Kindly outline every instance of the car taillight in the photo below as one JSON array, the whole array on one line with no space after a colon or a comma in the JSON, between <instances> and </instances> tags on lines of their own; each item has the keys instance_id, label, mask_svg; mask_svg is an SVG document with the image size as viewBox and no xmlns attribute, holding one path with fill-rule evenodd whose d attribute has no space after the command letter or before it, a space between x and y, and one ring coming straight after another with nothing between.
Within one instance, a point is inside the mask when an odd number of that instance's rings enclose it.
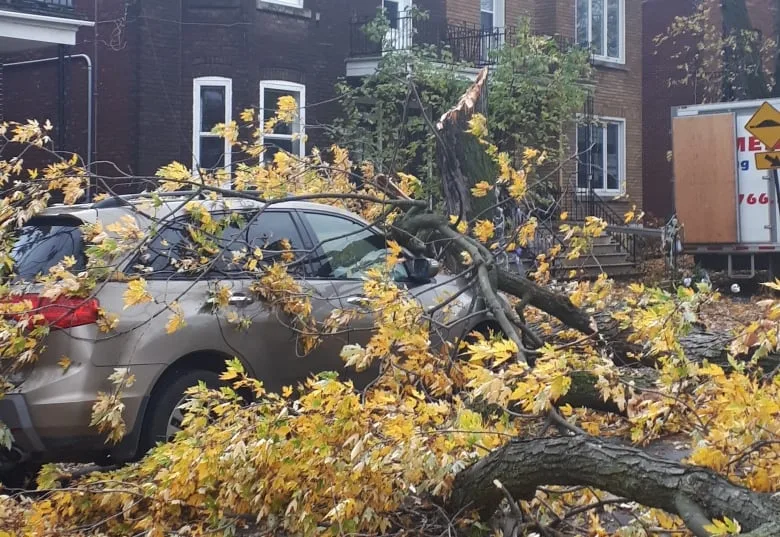
<instances>
[{"instance_id":1,"label":"car taillight","mask_svg":"<svg viewBox=\"0 0 780 537\"><path fill-rule=\"evenodd\" d=\"M33 293L7 298L4 303L18 303L29 301L32 308L21 313L7 314L8 317L19 319L39 315L43 318L42 322L54 328L64 329L96 323L99 315L99 303L97 299L92 299L61 297L52 300Z\"/></svg>"}]
</instances>

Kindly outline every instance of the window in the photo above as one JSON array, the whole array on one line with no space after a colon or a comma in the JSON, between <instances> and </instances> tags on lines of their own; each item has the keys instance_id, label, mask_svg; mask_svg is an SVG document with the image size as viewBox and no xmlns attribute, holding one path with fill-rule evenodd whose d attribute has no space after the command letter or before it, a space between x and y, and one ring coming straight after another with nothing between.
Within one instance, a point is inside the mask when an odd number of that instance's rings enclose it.
<instances>
[{"instance_id":1,"label":"window","mask_svg":"<svg viewBox=\"0 0 780 537\"><path fill-rule=\"evenodd\" d=\"M292 96L298 104L298 115L292 123L276 123L272 133L264 133L262 142L266 147L264 154L264 162L273 161L273 155L281 149L299 157L305 157L305 86L296 83L281 81L262 81L260 85L260 102L262 123L276 116L279 98L286 96Z\"/></svg>"},{"instance_id":2,"label":"window","mask_svg":"<svg viewBox=\"0 0 780 537\"><path fill-rule=\"evenodd\" d=\"M597 192L613 194L619 194L624 186L625 168L625 121L621 119L601 119L598 124L590 125L579 125L577 132L577 152L579 156L578 163L577 183L579 188L591 188Z\"/></svg>"},{"instance_id":3,"label":"window","mask_svg":"<svg viewBox=\"0 0 780 537\"><path fill-rule=\"evenodd\" d=\"M499 48L503 40L504 12L504 0L481 0L480 5L480 22L482 35L480 57L484 61L490 60L490 52Z\"/></svg>"},{"instance_id":4,"label":"window","mask_svg":"<svg viewBox=\"0 0 780 537\"><path fill-rule=\"evenodd\" d=\"M49 270L68 256L74 256L76 263L72 269L75 273L83 270L86 266L86 257L83 239L80 228L81 222L77 222L70 218L52 217L33 218L18 231L18 237L10 255L15 262L14 270L19 278L32 279L41 274L47 274Z\"/></svg>"},{"instance_id":5,"label":"window","mask_svg":"<svg viewBox=\"0 0 780 537\"><path fill-rule=\"evenodd\" d=\"M576 31L578 43L589 45L596 57L602 60L623 63L624 59L624 41L625 0L577 0L576 17Z\"/></svg>"},{"instance_id":6,"label":"window","mask_svg":"<svg viewBox=\"0 0 780 537\"><path fill-rule=\"evenodd\" d=\"M265 2L287 6L299 8L303 8L304 0L264 0Z\"/></svg>"},{"instance_id":7,"label":"window","mask_svg":"<svg viewBox=\"0 0 780 537\"><path fill-rule=\"evenodd\" d=\"M225 229L220 237L213 239L219 252L208 261L211 273L218 277L228 275L235 278L244 273L244 266L256 248L261 248L263 256L260 265L267 265L279 260L283 249L282 240L289 241L292 253L298 258L302 258L303 244L298 230L289 212L281 211L267 211L252 219L252 214L245 214L243 219L235 220ZM200 259L199 246L191 238L187 219L178 219L161 230L151 241L145 250L132 265L137 267L148 267L146 279L169 279L176 276L188 279L196 278L203 270L203 266L188 271L184 270L180 261ZM243 249L248 257L235 262L233 252L240 253ZM290 273L302 272L302 263L290 267ZM224 214L213 214L215 219L223 218Z\"/></svg>"},{"instance_id":8,"label":"window","mask_svg":"<svg viewBox=\"0 0 780 537\"><path fill-rule=\"evenodd\" d=\"M315 239L323 255L316 276L320 278L337 279L362 279L367 270L378 265L384 264L387 253L386 242L384 237L368 229L363 225L348 219L321 213L306 213L306 217L315 235ZM400 263L394 269L394 280L401 281L409 277L404 264Z\"/></svg>"},{"instance_id":9,"label":"window","mask_svg":"<svg viewBox=\"0 0 780 537\"><path fill-rule=\"evenodd\" d=\"M414 37L414 18L412 12L413 0L383 0L382 5L384 12L389 24L388 32L385 37L385 51L400 50L408 49L413 45Z\"/></svg>"},{"instance_id":10,"label":"window","mask_svg":"<svg viewBox=\"0 0 780 537\"><path fill-rule=\"evenodd\" d=\"M232 79L217 77L204 77L194 79L193 84L193 169L214 170L220 168L229 169L231 162L231 148L227 140L211 132L218 123L229 123L232 119Z\"/></svg>"}]
</instances>

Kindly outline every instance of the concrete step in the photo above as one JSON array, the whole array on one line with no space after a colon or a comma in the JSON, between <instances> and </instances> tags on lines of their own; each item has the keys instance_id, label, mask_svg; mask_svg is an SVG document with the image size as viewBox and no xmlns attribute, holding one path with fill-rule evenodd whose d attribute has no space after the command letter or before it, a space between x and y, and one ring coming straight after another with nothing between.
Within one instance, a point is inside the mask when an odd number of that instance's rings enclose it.
<instances>
[{"instance_id":1,"label":"concrete step","mask_svg":"<svg viewBox=\"0 0 780 537\"><path fill-rule=\"evenodd\" d=\"M555 267L555 277L561 280L578 279L596 279L603 271L611 278L617 279L626 278L638 275L639 271L634 263L625 262L625 263L611 265L607 266L591 265L586 265L574 268L560 267ZM574 271L573 275L570 274Z\"/></svg>"},{"instance_id":2,"label":"concrete step","mask_svg":"<svg viewBox=\"0 0 780 537\"><path fill-rule=\"evenodd\" d=\"M569 260L564 257L560 259L559 266L562 268L577 268L589 266L597 266L607 267L621 265L627 263L627 254L624 252L613 251L609 253L604 253L587 255L583 255L578 258Z\"/></svg>"}]
</instances>

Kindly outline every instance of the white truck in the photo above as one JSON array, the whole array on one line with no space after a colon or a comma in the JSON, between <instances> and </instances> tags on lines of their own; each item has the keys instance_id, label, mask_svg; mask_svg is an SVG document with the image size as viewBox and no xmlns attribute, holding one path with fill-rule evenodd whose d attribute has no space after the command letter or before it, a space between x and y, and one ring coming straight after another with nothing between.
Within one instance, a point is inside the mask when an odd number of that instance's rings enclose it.
<instances>
[{"instance_id":1,"label":"white truck","mask_svg":"<svg viewBox=\"0 0 780 537\"><path fill-rule=\"evenodd\" d=\"M757 169L756 154L773 151L776 147L767 147L760 141L774 136L773 128L780 132L780 126L773 118L754 120L754 115L767 101L780 111L780 98L766 101L746 101L675 107L672 111L674 197L677 220L681 226L683 252L694 255L697 262L706 270L726 270L731 278L753 278L760 270L768 270L771 279L780 267L780 238L778 204L780 189L775 171Z\"/></svg>"}]
</instances>

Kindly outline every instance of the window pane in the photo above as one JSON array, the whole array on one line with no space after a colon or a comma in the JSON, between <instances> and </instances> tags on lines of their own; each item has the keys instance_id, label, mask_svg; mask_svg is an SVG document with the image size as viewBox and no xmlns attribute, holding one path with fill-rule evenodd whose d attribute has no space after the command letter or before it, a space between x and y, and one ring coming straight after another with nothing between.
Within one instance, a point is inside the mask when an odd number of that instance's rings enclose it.
<instances>
[{"instance_id":1,"label":"window pane","mask_svg":"<svg viewBox=\"0 0 780 537\"><path fill-rule=\"evenodd\" d=\"M198 163L198 167L203 169L210 170L224 166L224 161L225 141L222 137L208 136L201 136L200 141L200 158Z\"/></svg>"},{"instance_id":2,"label":"window pane","mask_svg":"<svg viewBox=\"0 0 780 537\"><path fill-rule=\"evenodd\" d=\"M603 33L604 29L604 0L591 0L591 16L592 24L591 45L596 55L603 55L604 53Z\"/></svg>"},{"instance_id":3,"label":"window pane","mask_svg":"<svg viewBox=\"0 0 780 537\"><path fill-rule=\"evenodd\" d=\"M50 269L60 262L67 256L72 256L76 259L76 263L71 270L75 273L83 270L86 265L86 257L81 229L70 220L66 221L62 219L50 219L44 218L32 219L28 225L21 228L18 232L18 238L11 252L11 256L15 263L14 269L18 277L29 280L40 274L47 274Z\"/></svg>"},{"instance_id":4,"label":"window pane","mask_svg":"<svg viewBox=\"0 0 780 537\"><path fill-rule=\"evenodd\" d=\"M614 58L620 58L620 0L607 0L607 56Z\"/></svg>"},{"instance_id":5,"label":"window pane","mask_svg":"<svg viewBox=\"0 0 780 537\"><path fill-rule=\"evenodd\" d=\"M315 234L315 239L319 244L324 256L320 261L320 265L316 276L323 278L342 279L361 279L367 270L378 265L383 265L387 254L385 238L365 228L356 222L335 216L318 213L307 213L306 216ZM408 275L405 268L400 262L394 270L394 278L399 279L405 279Z\"/></svg>"},{"instance_id":6,"label":"window pane","mask_svg":"<svg viewBox=\"0 0 780 537\"><path fill-rule=\"evenodd\" d=\"M589 126L578 126L577 131L577 154L579 155L578 159L577 176L577 188L588 188L588 168L589 156L588 149L590 145L589 136Z\"/></svg>"},{"instance_id":7,"label":"window pane","mask_svg":"<svg viewBox=\"0 0 780 537\"><path fill-rule=\"evenodd\" d=\"M300 96L298 92L270 89L264 89L264 122L274 117L278 108L278 99L284 96L292 96L300 106ZM284 134L289 135L300 130L300 123L297 114L293 123L284 123L280 122L276 124L273 130L273 134Z\"/></svg>"},{"instance_id":8,"label":"window pane","mask_svg":"<svg viewBox=\"0 0 780 537\"><path fill-rule=\"evenodd\" d=\"M484 30L489 30L494 28L494 18L493 13L481 12L481 28Z\"/></svg>"},{"instance_id":9,"label":"window pane","mask_svg":"<svg viewBox=\"0 0 780 537\"><path fill-rule=\"evenodd\" d=\"M390 27L393 29L398 29L399 7L398 0L384 0L384 7L386 15L390 23Z\"/></svg>"},{"instance_id":10,"label":"window pane","mask_svg":"<svg viewBox=\"0 0 780 537\"><path fill-rule=\"evenodd\" d=\"M201 132L210 132L216 124L225 122L225 87L219 86L206 86L201 88Z\"/></svg>"},{"instance_id":11,"label":"window pane","mask_svg":"<svg viewBox=\"0 0 780 537\"><path fill-rule=\"evenodd\" d=\"M481 4L480 4L482 13L483 12L488 12L493 13L494 11L494 4L495 0L481 0Z\"/></svg>"},{"instance_id":12,"label":"window pane","mask_svg":"<svg viewBox=\"0 0 780 537\"><path fill-rule=\"evenodd\" d=\"M264 142L266 149L264 153L264 162L272 162L275 154L281 150L288 152L297 157L300 155L300 140L293 141L289 139L278 139L269 137L265 137Z\"/></svg>"},{"instance_id":13,"label":"window pane","mask_svg":"<svg viewBox=\"0 0 780 537\"><path fill-rule=\"evenodd\" d=\"M152 271L146 278L167 278L177 272L177 262L183 258L190 258L195 255L196 249L189 241L184 222L174 222L159 232L152 240L147 248L139 257L134 264L149 267Z\"/></svg>"},{"instance_id":14,"label":"window pane","mask_svg":"<svg viewBox=\"0 0 780 537\"><path fill-rule=\"evenodd\" d=\"M619 190L620 186L619 182L620 176L620 125L614 123L607 126L607 189L614 190Z\"/></svg>"},{"instance_id":15,"label":"window pane","mask_svg":"<svg viewBox=\"0 0 780 537\"><path fill-rule=\"evenodd\" d=\"M221 252L215 264L214 271L220 273L236 273L247 272L245 268L256 248L260 248L262 252L262 260L258 266L266 266L276 262L285 262L281 258L281 252L285 250L283 241L288 241L292 252L297 260L302 260L304 256L303 242L291 216L289 212L269 211L261 214L253 220L251 215L247 215L245 220L232 223L230 227L225 230L219 242ZM291 272L303 275L303 264L293 264L288 268ZM246 257L236 259L233 253L244 253ZM288 259L285 263L293 263Z\"/></svg>"},{"instance_id":16,"label":"window pane","mask_svg":"<svg viewBox=\"0 0 780 537\"><path fill-rule=\"evenodd\" d=\"M588 33L589 11L589 0L577 0L576 39L578 44L588 44Z\"/></svg>"},{"instance_id":17,"label":"window pane","mask_svg":"<svg viewBox=\"0 0 780 537\"><path fill-rule=\"evenodd\" d=\"M593 127L592 148L591 152L592 172L592 189L604 189L604 127Z\"/></svg>"}]
</instances>

